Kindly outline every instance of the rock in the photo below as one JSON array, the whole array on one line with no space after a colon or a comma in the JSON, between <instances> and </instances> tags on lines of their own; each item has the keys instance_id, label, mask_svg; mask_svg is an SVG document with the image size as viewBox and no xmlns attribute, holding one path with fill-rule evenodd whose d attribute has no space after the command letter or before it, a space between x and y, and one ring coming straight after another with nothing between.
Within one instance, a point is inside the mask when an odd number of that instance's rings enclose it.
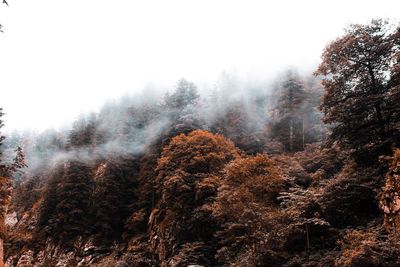
<instances>
[{"instance_id":1,"label":"rock","mask_svg":"<svg viewBox=\"0 0 400 267\"><path fill-rule=\"evenodd\" d=\"M33 251L29 250L25 252L24 252L19 259L16 266L19 267L29 267L33 266Z\"/></svg>"},{"instance_id":2,"label":"rock","mask_svg":"<svg viewBox=\"0 0 400 267\"><path fill-rule=\"evenodd\" d=\"M16 212L12 212L12 213L7 214L5 220L5 222L6 226L11 227L13 227L18 223L17 214Z\"/></svg>"}]
</instances>

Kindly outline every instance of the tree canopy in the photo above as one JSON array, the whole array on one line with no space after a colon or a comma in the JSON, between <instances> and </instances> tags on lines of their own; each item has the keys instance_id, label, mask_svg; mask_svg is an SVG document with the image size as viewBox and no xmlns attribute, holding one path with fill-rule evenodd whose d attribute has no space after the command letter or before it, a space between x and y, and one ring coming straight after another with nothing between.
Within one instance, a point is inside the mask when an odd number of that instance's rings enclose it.
<instances>
[{"instance_id":1,"label":"tree canopy","mask_svg":"<svg viewBox=\"0 0 400 267\"><path fill-rule=\"evenodd\" d=\"M332 125L332 133L331 138L349 146L359 148L365 145L381 142L390 138L398 137L399 133L398 125L400 120L399 112L400 106L399 97L399 89L394 80L399 63L398 53L400 49L398 31L394 31L386 20L373 20L368 25L354 24L347 28L345 35L330 43L325 49L322 56L322 62L315 73L317 75L322 75L323 79L322 83L326 90L321 107L324 114L324 122Z\"/></svg>"}]
</instances>

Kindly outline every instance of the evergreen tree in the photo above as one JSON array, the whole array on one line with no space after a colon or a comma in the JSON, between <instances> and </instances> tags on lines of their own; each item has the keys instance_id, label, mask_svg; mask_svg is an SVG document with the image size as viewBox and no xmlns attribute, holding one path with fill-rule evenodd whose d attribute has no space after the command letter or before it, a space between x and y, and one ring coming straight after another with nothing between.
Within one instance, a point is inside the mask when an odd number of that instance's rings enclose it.
<instances>
[{"instance_id":1,"label":"evergreen tree","mask_svg":"<svg viewBox=\"0 0 400 267\"><path fill-rule=\"evenodd\" d=\"M67 146L71 148L89 147L93 147L98 144L102 143L104 138L103 134L98 131L98 124L99 122L95 114L91 114L88 118L81 118L74 123L73 128L70 133L68 142Z\"/></svg>"},{"instance_id":2,"label":"evergreen tree","mask_svg":"<svg viewBox=\"0 0 400 267\"><path fill-rule=\"evenodd\" d=\"M272 127L272 136L278 138L279 141L283 143L286 149L291 152L294 151L303 150L305 143L305 133L304 124L305 122L307 101L309 96L305 89L305 86L296 72L289 70L286 74L283 81L280 86L278 100L274 112L274 123Z\"/></svg>"},{"instance_id":3,"label":"evergreen tree","mask_svg":"<svg viewBox=\"0 0 400 267\"><path fill-rule=\"evenodd\" d=\"M48 186L43 202L39 217L39 225L46 226L47 224L46 234L57 238L67 243L73 240L77 237L85 234L91 230L90 206L92 187L91 169L82 162L74 160L68 161L58 168Z\"/></svg>"},{"instance_id":4,"label":"evergreen tree","mask_svg":"<svg viewBox=\"0 0 400 267\"><path fill-rule=\"evenodd\" d=\"M177 83L174 93L170 95L168 94L164 97L165 106L170 109L177 110L177 111L182 110L189 105L193 105L196 104L199 98L196 85L194 83L182 78Z\"/></svg>"},{"instance_id":5,"label":"evergreen tree","mask_svg":"<svg viewBox=\"0 0 400 267\"><path fill-rule=\"evenodd\" d=\"M116 237L120 236L124 221L126 199L128 183L125 179L125 176L122 168L118 164L111 162L104 162L97 167L94 179L95 184L93 194L93 199L94 225L95 231L98 235L106 240L111 240Z\"/></svg>"},{"instance_id":6,"label":"evergreen tree","mask_svg":"<svg viewBox=\"0 0 400 267\"><path fill-rule=\"evenodd\" d=\"M57 191L60 201L56 206L56 211L58 224L62 227L61 235L65 237L75 237L84 233L88 226L88 219L91 190L92 190L92 183L90 174L91 172L90 168L83 163L78 161L71 161L66 163L64 168L66 168L65 173Z\"/></svg>"},{"instance_id":7,"label":"evergreen tree","mask_svg":"<svg viewBox=\"0 0 400 267\"><path fill-rule=\"evenodd\" d=\"M198 115L198 109L197 111L199 96L195 84L191 82L184 79L180 79L176 85L174 93L170 95L168 93L165 97L162 105L166 110L171 124L168 130L164 134L169 138L177 135L181 133L188 133L196 129L201 129L204 124Z\"/></svg>"}]
</instances>

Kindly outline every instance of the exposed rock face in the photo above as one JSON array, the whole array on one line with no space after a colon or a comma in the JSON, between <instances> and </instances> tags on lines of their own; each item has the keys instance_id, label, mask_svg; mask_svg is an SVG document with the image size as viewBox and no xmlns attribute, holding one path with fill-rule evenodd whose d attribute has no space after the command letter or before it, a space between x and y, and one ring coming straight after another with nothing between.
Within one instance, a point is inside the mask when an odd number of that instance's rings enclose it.
<instances>
[{"instance_id":1,"label":"exposed rock face","mask_svg":"<svg viewBox=\"0 0 400 267\"><path fill-rule=\"evenodd\" d=\"M10 267L40 267L45 266L65 267L78 266L80 267L93 266L107 267L111 266L122 267L152 267L157 265L152 258L152 256L148 249L147 236L140 236L133 238L126 244L119 244L115 243L107 246L98 245L93 239L88 239L78 238L70 247L66 248L60 245L56 240L49 238L42 244L37 244L33 242L30 233L18 239L9 240L8 247L5 248L7 252L5 266ZM35 220L38 218L34 212L25 213L19 221L16 218L13 214L9 215L12 223L8 225L8 229L11 234L16 233L26 233L27 230L34 231Z\"/></svg>"},{"instance_id":2,"label":"exposed rock face","mask_svg":"<svg viewBox=\"0 0 400 267\"><path fill-rule=\"evenodd\" d=\"M99 253L98 249L94 250L91 250L85 254L85 249L88 245L86 244L80 247L76 247L71 250L66 250L57 245L51 244L54 242L49 239L41 250L34 252L28 249L19 256L18 255L14 255L8 258L6 262L6 266L28 267L35 266L55 266L59 267L80 266L90 266L95 260L99 255L104 255Z\"/></svg>"},{"instance_id":3,"label":"exposed rock face","mask_svg":"<svg viewBox=\"0 0 400 267\"><path fill-rule=\"evenodd\" d=\"M18 222L17 216L16 212L12 212L12 213L6 215L5 221L5 225L8 227L12 227L16 225Z\"/></svg>"},{"instance_id":4,"label":"exposed rock face","mask_svg":"<svg viewBox=\"0 0 400 267\"><path fill-rule=\"evenodd\" d=\"M384 223L386 230L395 229L400 229L400 149L395 151L392 164L390 169L386 177L386 182L383 193L381 197L380 205L385 215Z\"/></svg>"}]
</instances>

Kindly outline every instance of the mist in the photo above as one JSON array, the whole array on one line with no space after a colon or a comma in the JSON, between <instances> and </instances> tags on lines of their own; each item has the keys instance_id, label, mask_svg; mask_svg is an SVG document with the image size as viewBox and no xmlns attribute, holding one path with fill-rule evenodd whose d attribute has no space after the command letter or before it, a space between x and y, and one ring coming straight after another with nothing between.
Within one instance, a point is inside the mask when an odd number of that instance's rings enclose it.
<instances>
[{"instance_id":1,"label":"mist","mask_svg":"<svg viewBox=\"0 0 400 267\"><path fill-rule=\"evenodd\" d=\"M235 71L248 80L269 80L288 66L296 66L301 71L311 72L318 63L323 47L340 33L347 24L365 22L374 17L397 18L397 2L388 0L376 5L375 1L354 2L337 1L325 3L310 0L303 4L296 1L281 1L277 3L267 3L263 1L203 1L199 2L175 1L148 1L144 2L120 1L113 3L106 1L69 1L62 4L47 0L35 1L9 1L10 7L2 6L0 12L5 33L0 36L0 64L2 96L0 103L6 113L6 131L30 129L41 131L51 128L69 127L80 114L98 111L105 102L133 92L137 93L145 87L163 91L173 88L176 81L182 77L194 82L202 91L203 87L212 88L223 71Z\"/></svg>"},{"instance_id":2,"label":"mist","mask_svg":"<svg viewBox=\"0 0 400 267\"><path fill-rule=\"evenodd\" d=\"M290 73L294 73L311 95L318 98L323 92L318 80L309 72L301 72L291 66L269 80L251 79L241 76L235 71L224 71L211 85L203 83L199 86L191 81L182 78L169 88L158 88L149 83L140 91L122 96L117 99L107 101L97 112L82 113L67 127L42 131L14 131L8 134L4 145L5 149L4 154L11 162L16 147L21 146L25 153L27 166L24 170L31 178L45 171L54 169L59 165L72 160L77 160L91 166L95 165L103 160L117 159L121 157L142 157L154 145L180 133L186 133L192 130L201 129L224 135L246 152L255 153L267 150L266 146L271 145L274 138L267 130L279 120L274 113L282 92L282 84ZM304 111L308 121L314 120L320 126L320 113L317 109L318 101L313 104L312 111ZM182 98L185 103L175 104L176 98ZM18 173L14 178L19 181L22 174ZM190 89L195 90L195 96L190 96ZM311 133L314 139L318 140L317 133ZM246 143L252 143L251 148ZM308 105L309 101L302 105Z\"/></svg>"}]
</instances>

